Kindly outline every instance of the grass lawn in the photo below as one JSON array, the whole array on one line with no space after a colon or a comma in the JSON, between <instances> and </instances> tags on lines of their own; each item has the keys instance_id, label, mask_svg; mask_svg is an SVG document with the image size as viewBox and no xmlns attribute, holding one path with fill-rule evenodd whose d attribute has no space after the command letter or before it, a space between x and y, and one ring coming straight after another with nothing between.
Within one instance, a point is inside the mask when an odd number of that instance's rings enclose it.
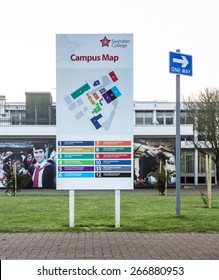
<instances>
[{"instance_id":1,"label":"grass lawn","mask_svg":"<svg viewBox=\"0 0 219 280\"><path fill-rule=\"evenodd\" d=\"M0 232L82 232L113 231L130 231L134 232L151 231L184 232L219 232L219 195L212 195L212 208L208 210L202 200L201 195L181 195L181 215L176 217L176 200L175 195L161 196L157 194L131 194L121 195L121 227L115 230L114 205L114 195L108 194L89 195L79 194L75 194L75 228L69 228L69 199L68 195L25 195L21 193L14 197L10 197L4 194L0 196Z\"/></svg>"}]
</instances>

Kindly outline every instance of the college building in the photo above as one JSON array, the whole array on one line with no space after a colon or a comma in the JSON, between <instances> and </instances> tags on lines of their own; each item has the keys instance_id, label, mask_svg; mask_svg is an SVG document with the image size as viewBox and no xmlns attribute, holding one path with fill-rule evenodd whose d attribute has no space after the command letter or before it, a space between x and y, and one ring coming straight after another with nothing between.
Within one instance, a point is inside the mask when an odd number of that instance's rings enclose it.
<instances>
[{"instance_id":1,"label":"college building","mask_svg":"<svg viewBox=\"0 0 219 280\"><path fill-rule=\"evenodd\" d=\"M15 154L22 153L24 156L30 152L35 143L44 143L47 147L47 158L54 156L56 146L56 105L52 100L52 96L50 92L25 92L26 102L7 102L5 95L0 95L0 156L6 158ZM175 102L161 101L133 101L133 121L134 145L134 168L135 174L138 178L139 172L139 157L148 147L152 143L159 147L165 155L170 170L171 178L171 183L175 184L175 145L176 123L176 106ZM194 148L192 141L194 137L193 125L186 117L186 113L181 110L181 171L181 183L185 185L197 185L206 183L205 168L205 157ZM214 163L212 163L212 183L216 185L216 169ZM153 174L148 180L152 181Z\"/></svg>"}]
</instances>

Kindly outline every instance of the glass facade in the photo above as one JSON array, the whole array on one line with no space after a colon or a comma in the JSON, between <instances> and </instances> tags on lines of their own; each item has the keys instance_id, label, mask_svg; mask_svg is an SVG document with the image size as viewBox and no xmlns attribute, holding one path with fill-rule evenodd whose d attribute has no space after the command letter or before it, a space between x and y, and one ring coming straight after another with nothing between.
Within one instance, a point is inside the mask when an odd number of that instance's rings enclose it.
<instances>
[{"instance_id":1,"label":"glass facade","mask_svg":"<svg viewBox=\"0 0 219 280\"><path fill-rule=\"evenodd\" d=\"M0 105L0 117L0 125L27 125L31 124L36 125L55 125L56 123L56 106L51 105L44 105L40 104L42 105L37 105L30 107L29 105L29 109L31 112L32 116L30 117L27 112L27 108L26 105ZM44 116L42 113L41 115L41 110L44 110Z\"/></svg>"},{"instance_id":2,"label":"glass facade","mask_svg":"<svg viewBox=\"0 0 219 280\"><path fill-rule=\"evenodd\" d=\"M161 125L173 125L174 123L174 112L172 111L155 111L154 114L155 119L153 121L153 111L149 111L139 110L137 111L135 111L135 124L138 125L150 125L154 124Z\"/></svg>"}]
</instances>

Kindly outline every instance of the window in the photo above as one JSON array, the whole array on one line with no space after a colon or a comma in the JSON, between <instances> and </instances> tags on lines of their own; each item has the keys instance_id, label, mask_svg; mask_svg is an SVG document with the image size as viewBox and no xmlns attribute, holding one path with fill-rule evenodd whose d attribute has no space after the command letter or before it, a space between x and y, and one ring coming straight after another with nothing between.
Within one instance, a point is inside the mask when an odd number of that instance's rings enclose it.
<instances>
[{"instance_id":1,"label":"window","mask_svg":"<svg viewBox=\"0 0 219 280\"><path fill-rule=\"evenodd\" d=\"M205 154L204 154L200 152L198 152L198 173L206 173L206 159ZM215 165L212 159L212 164L211 171L213 175L215 170Z\"/></svg>"},{"instance_id":2,"label":"window","mask_svg":"<svg viewBox=\"0 0 219 280\"><path fill-rule=\"evenodd\" d=\"M137 110L139 111L135 111L135 124L138 125L151 125L155 124L160 125L173 125L174 123L174 111L157 111L156 114L156 118L154 121L153 116L153 111Z\"/></svg>"},{"instance_id":3,"label":"window","mask_svg":"<svg viewBox=\"0 0 219 280\"><path fill-rule=\"evenodd\" d=\"M186 112L182 111L181 110L180 117L180 124L186 124Z\"/></svg>"},{"instance_id":4,"label":"window","mask_svg":"<svg viewBox=\"0 0 219 280\"><path fill-rule=\"evenodd\" d=\"M145 112L145 124L148 125L152 124L153 122L153 112Z\"/></svg>"},{"instance_id":5,"label":"window","mask_svg":"<svg viewBox=\"0 0 219 280\"><path fill-rule=\"evenodd\" d=\"M135 114L135 124L138 125L151 125L153 122L153 112L151 111L136 111Z\"/></svg>"},{"instance_id":6,"label":"window","mask_svg":"<svg viewBox=\"0 0 219 280\"><path fill-rule=\"evenodd\" d=\"M166 125L172 125L173 123L174 113L172 112L166 112Z\"/></svg>"},{"instance_id":7,"label":"window","mask_svg":"<svg viewBox=\"0 0 219 280\"><path fill-rule=\"evenodd\" d=\"M183 111L181 111L180 118L180 123L183 124L194 124L194 116L192 116L190 112L190 115L189 112Z\"/></svg>"},{"instance_id":8,"label":"window","mask_svg":"<svg viewBox=\"0 0 219 280\"><path fill-rule=\"evenodd\" d=\"M193 173L194 175L194 150L188 149L183 149L181 152L181 173Z\"/></svg>"},{"instance_id":9,"label":"window","mask_svg":"<svg viewBox=\"0 0 219 280\"><path fill-rule=\"evenodd\" d=\"M135 121L136 125L143 125L144 124L143 121L144 120L143 117L144 112L142 111L136 111L135 116Z\"/></svg>"},{"instance_id":10,"label":"window","mask_svg":"<svg viewBox=\"0 0 219 280\"><path fill-rule=\"evenodd\" d=\"M157 119L157 123L160 125L163 125L164 123L164 112L157 112L156 117L157 115L156 121Z\"/></svg>"},{"instance_id":11,"label":"window","mask_svg":"<svg viewBox=\"0 0 219 280\"><path fill-rule=\"evenodd\" d=\"M174 112L172 111L157 111L156 114L156 118L157 124L162 125L172 125L173 123L174 116Z\"/></svg>"}]
</instances>

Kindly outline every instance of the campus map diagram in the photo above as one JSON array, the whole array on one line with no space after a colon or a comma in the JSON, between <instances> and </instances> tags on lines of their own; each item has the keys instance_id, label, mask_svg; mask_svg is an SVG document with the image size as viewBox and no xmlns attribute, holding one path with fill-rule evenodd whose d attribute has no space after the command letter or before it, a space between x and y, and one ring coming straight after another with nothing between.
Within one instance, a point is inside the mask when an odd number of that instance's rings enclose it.
<instances>
[{"instance_id":1,"label":"campus map diagram","mask_svg":"<svg viewBox=\"0 0 219 280\"><path fill-rule=\"evenodd\" d=\"M79 121L89 122L89 125L97 131L102 130L109 131L117 109L119 103L118 98L122 95L120 91L117 86L118 80L119 80L115 72L111 70L111 72L105 74L98 79L87 82L87 81L80 87L65 97L64 99L69 111L72 112L75 121Z\"/></svg>"}]
</instances>

